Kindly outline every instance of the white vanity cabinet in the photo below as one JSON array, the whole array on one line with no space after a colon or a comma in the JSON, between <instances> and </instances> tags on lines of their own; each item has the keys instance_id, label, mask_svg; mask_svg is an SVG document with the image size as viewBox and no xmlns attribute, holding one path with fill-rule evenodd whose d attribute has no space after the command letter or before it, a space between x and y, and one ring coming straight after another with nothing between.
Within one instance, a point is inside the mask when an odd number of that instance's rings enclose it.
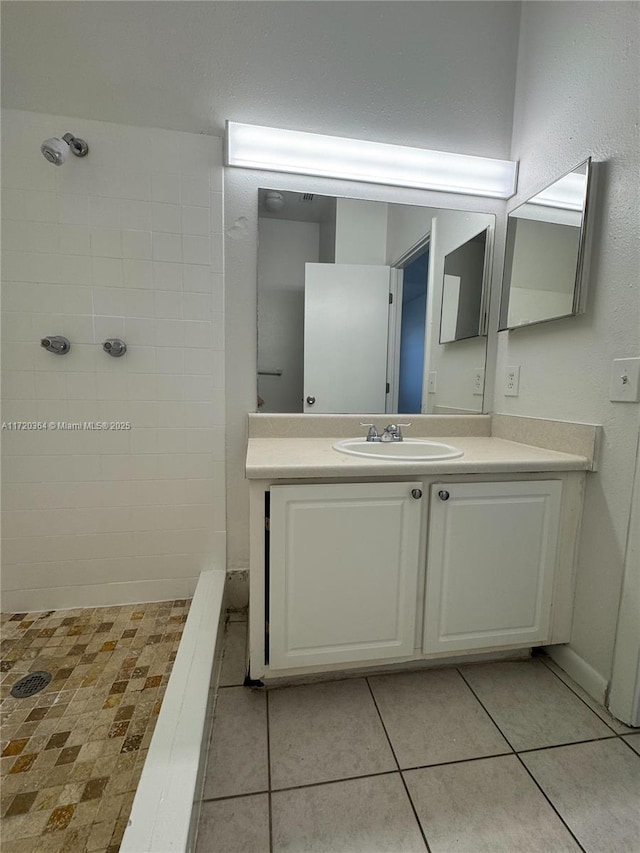
<instances>
[{"instance_id":1,"label":"white vanity cabinet","mask_svg":"<svg viewBox=\"0 0 640 853\"><path fill-rule=\"evenodd\" d=\"M397 466L392 476L367 475L365 464L349 478L329 460L325 477L321 456L307 476L287 478L289 468L278 461L273 471L258 469L250 485L250 677L257 680L429 660L441 660L483 653L498 654L535 646L570 642L575 578L575 556L585 480L585 470L521 470L487 471L432 472L411 470L412 462ZM449 467L477 464L466 459L445 463Z\"/></svg>"},{"instance_id":2,"label":"white vanity cabinet","mask_svg":"<svg viewBox=\"0 0 640 853\"><path fill-rule=\"evenodd\" d=\"M269 667L274 670L401 658L413 655L421 530L424 513L423 483L405 482L285 485L270 488L269 607Z\"/></svg>"},{"instance_id":3,"label":"white vanity cabinet","mask_svg":"<svg viewBox=\"0 0 640 853\"><path fill-rule=\"evenodd\" d=\"M430 654L519 644L525 646L549 640L554 579L556 570L562 485L560 480L524 481L432 484L431 488L424 617L423 653Z\"/></svg>"}]
</instances>

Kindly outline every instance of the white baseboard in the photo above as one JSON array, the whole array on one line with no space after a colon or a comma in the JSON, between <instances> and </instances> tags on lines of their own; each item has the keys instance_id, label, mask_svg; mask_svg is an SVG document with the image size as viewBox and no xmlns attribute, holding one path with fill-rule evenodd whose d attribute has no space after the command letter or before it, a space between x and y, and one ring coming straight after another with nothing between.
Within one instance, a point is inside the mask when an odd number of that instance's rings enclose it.
<instances>
[{"instance_id":1,"label":"white baseboard","mask_svg":"<svg viewBox=\"0 0 640 853\"><path fill-rule=\"evenodd\" d=\"M186 598L192 597L196 587L198 576L184 578L175 578L54 587L4 591L2 597L2 611L10 613L48 611L52 610L108 606Z\"/></svg>"},{"instance_id":2,"label":"white baseboard","mask_svg":"<svg viewBox=\"0 0 640 853\"><path fill-rule=\"evenodd\" d=\"M578 684L594 699L604 707L608 685L607 680L601 675L568 645L555 645L544 648L547 654Z\"/></svg>"}]
</instances>

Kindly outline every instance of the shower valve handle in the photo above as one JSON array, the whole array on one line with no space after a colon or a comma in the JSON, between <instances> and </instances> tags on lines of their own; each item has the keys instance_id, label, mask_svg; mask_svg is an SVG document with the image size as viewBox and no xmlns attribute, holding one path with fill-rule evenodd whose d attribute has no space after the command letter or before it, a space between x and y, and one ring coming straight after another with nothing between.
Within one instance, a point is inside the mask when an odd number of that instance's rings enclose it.
<instances>
[{"instance_id":1,"label":"shower valve handle","mask_svg":"<svg viewBox=\"0 0 640 853\"><path fill-rule=\"evenodd\" d=\"M70 341L65 336L48 336L41 339L41 346L51 353L60 355L68 353L71 347Z\"/></svg>"},{"instance_id":2,"label":"shower valve handle","mask_svg":"<svg viewBox=\"0 0 640 853\"><path fill-rule=\"evenodd\" d=\"M127 347L126 343L122 340L117 338L107 339L103 344L103 350L108 354L114 357L121 357L126 353Z\"/></svg>"}]
</instances>

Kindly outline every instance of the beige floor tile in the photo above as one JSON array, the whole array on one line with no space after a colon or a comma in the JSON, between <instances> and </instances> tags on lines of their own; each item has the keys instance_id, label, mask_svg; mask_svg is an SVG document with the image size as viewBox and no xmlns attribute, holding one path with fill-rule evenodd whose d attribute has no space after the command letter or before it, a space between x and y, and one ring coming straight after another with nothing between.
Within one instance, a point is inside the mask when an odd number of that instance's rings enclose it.
<instances>
[{"instance_id":1,"label":"beige floor tile","mask_svg":"<svg viewBox=\"0 0 640 853\"><path fill-rule=\"evenodd\" d=\"M198 830L196 853L269 853L269 803L267 794L255 795L203 803Z\"/></svg>"},{"instance_id":2,"label":"beige floor tile","mask_svg":"<svg viewBox=\"0 0 640 853\"><path fill-rule=\"evenodd\" d=\"M632 733L634 729L626 725L615 717L605 708L597 702L582 688L559 666L549 657L543 656L540 660L575 693L609 726L617 733L621 734L628 733Z\"/></svg>"},{"instance_id":3,"label":"beige floor tile","mask_svg":"<svg viewBox=\"0 0 640 853\"><path fill-rule=\"evenodd\" d=\"M444 669L410 673L401 673L371 677L369 681L386 730L401 768L407 768L511 752L509 746L457 671L452 669Z\"/></svg>"},{"instance_id":4,"label":"beige floor tile","mask_svg":"<svg viewBox=\"0 0 640 853\"><path fill-rule=\"evenodd\" d=\"M264 690L260 691L242 687L232 687L219 690L214 719L213 734L205 782L204 798L216 798L264 791L268 789L268 764L266 694Z\"/></svg>"},{"instance_id":5,"label":"beige floor tile","mask_svg":"<svg viewBox=\"0 0 640 853\"><path fill-rule=\"evenodd\" d=\"M92 853L92 851L102 851L107 849L115 827L115 820L110 821L93 823L86 844L86 849L87 853Z\"/></svg>"},{"instance_id":6,"label":"beige floor tile","mask_svg":"<svg viewBox=\"0 0 640 853\"><path fill-rule=\"evenodd\" d=\"M323 782L394 770L396 764L365 679L359 679L275 689L268 693L270 738L271 776L273 789Z\"/></svg>"},{"instance_id":7,"label":"beige floor tile","mask_svg":"<svg viewBox=\"0 0 640 853\"><path fill-rule=\"evenodd\" d=\"M85 850L85 846L91 830L91 826L82 826L80 827L72 827L65 832L63 842L61 847L59 853L77 853Z\"/></svg>"},{"instance_id":8,"label":"beige floor tile","mask_svg":"<svg viewBox=\"0 0 640 853\"><path fill-rule=\"evenodd\" d=\"M432 853L543 853L577 853L580 849L521 764L516 756L503 756L407 771L403 774L411 797Z\"/></svg>"},{"instance_id":9,"label":"beige floor tile","mask_svg":"<svg viewBox=\"0 0 640 853\"><path fill-rule=\"evenodd\" d=\"M613 734L610 728L578 698L540 661L534 660L523 662L509 662L464 666L460 671L501 731L516 751L544 747L609 736Z\"/></svg>"},{"instance_id":10,"label":"beige floor tile","mask_svg":"<svg viewBox=\"0 0 640 853\"><path fill-rule=\"evenodd\" d=\"M274 793L272 797L273 853L334 853L341 850L356 853L424 853L426 847L399 773L350 780Z\"/></svg>"},{"instance_id":11,"label":"beige floor tile","mask_svg":"<svg viewBox=\"0 0 640 853\"><path fill-rule=\"evenodd\" d=\"M640 734L627 736L621 738L630 746L640 755Z\"/></svg>"},{"instance_id":12,"label":"beige floor tile","mask_svg":"<svg viewBox=\"0 0 640 853\"><path fill-rule=\"evenodd\" d=\"M640 759L617 739L573 745L523 754L522 759L571 830L589 853L635 853L640 847Z\"/></svg>"},{"instance_id":13,"label":"beige floor tile","mask_svg":"<svg viewBox=\"0 0 640 853\"><path fill-rule=\"evenodd\" d=\"M225 632L222 662L219 686L237 686L243 684L246 672L247 623L236 622L227 624Z\"/></svg>"},{"instance_id":14,"label":"beige floor tile","mask_svg":"<svg viewBox=\"0 0 640 853\"><path fill-rule=\"evenodd\" d=\"M3 821L2 832L2 842L24 838L33 838L40 835L43 831L50 817L50 811L45 811L29 812L28 814L5 818Z\"/></svg>"}]
</instances>

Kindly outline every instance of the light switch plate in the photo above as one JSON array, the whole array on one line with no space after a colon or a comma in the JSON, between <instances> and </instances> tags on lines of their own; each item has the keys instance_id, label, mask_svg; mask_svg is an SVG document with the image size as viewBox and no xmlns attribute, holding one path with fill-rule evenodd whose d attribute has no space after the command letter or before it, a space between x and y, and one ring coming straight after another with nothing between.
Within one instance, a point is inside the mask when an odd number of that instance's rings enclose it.
<instances>
[{"instance_id":1,"label":"light switch plate","mask_svg":"<svg viewBox=\"0 0 640 853\"><path fill-rule=\"evenodd\" d=\"M485 371L484 368L477 368L473 370L473 395L478 396L482 396L484 392Z\"/></svg>"},{"instance_id":2,"label":"light switch plate","mask_svg":"<svg viewBox=\"0 0 640 853\"><path fill-rule=\"evenodd\" d=\"M516 366L508 366L505 373L504 392L504 396L511 396L515 397L519 395L520 365Z\"/></svg>"},{"instance_id":3,"label":"light switch plate","mask_svg":"<svg viewBox=\"0 0 640 853\"><path fill-rule=\"evenodd\" d=\"M428 371L428 393L432 394L436 393L437 380L436 379L437 374L436 371Z\"/></svg>"},{"instance_id":4,"label":"light switch plate","mask_svg":"<svg viewBox=\"0 0 640 853\"><path fill-rule=\"evenodd\" d=\"M616 402L640 402L640 358L628 358L626 359L614 359L612 365L610 391L610 400Z\"/></svg>"}]
</instances>

